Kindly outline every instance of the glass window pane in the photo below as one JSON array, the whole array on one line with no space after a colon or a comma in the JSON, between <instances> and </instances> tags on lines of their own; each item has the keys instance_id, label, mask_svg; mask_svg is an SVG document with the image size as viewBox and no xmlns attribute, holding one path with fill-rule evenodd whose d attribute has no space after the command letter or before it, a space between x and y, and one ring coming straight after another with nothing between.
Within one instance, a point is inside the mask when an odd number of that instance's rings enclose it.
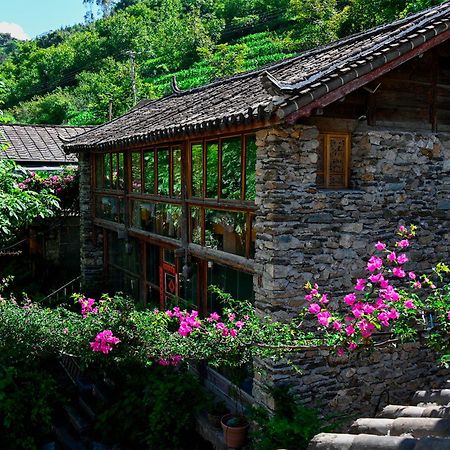
<instances>
[{"instance_id":1,"label":"glass window pane","mask_svg":"<svg viewBox=\"0 0 450 450\"><path fill-rule=\"evenodd\" d=\"M154 155L154 151L149 151L144 153L144 181L145 185L144 188L146 193L153 194L155 193L154 185L155 183L155 178Z\"/></svg>"},{"instance_id":2,"label":"glass window pane","mask_svg":"<svg viewBox=\"0 0 450 450\"><path fill-rule=\"evenodd\" d=\"M192 209L191 207L191 226L192 234L191 238L193 243L200 245L202 245L202 235L201 216L201 212L200 208L193 207Z\"/></svg>"},{"instance_id":3,"label":"glass window pane","mask_svg":"<svg viewBox=\"0 0 450 450\"><path fill-rule=\"evenodd\" d=\"M169 263L167 264L175 265L175 250L165 249L163 251L163 258L164 262Z\"/></svg>"},{"instance_id":4,"label":"glass window pane","mask_svg":"<svg viewBox=\"0 0 450 450\"><path fill-rule=\"evenodd\" d=\"M132 191L135 192L141 192L142 183L141 172L141 153L139 152L135 152L133 153L132 154Z\"/></svg>"},{"instance_id":5,"label":"glass window pane","mask_svg":"<svg viewBox=\"0 0 450 450\"><path fill-rule=\"evenodd\" d=\"M96 202L96 216L97 218L116 222L120 223L124 223L123 216L123 199L120 200L116 197L102 196L98 196Z\"/></svg>"},{"instance_id":6,"label":"glass window pane","mask_svg":"<svg viewBox=\"0 0 450 450\"><path fill-rule=\"evenodd\" d=\"M255 200L256 194L256 157L257 151L256 140L255 136L248 136L246 139L246 193L245 198L248 200Z\"/></svg>"},{"instance_id":7,"label":"glass window pane","mask_svg":"<svg viewBox=\"0 0 450 450\"><path fill-rule=\"evenodd\" d=\"M198 271L197 264L194 262L191 263L190 274L189 279L185 280L183 277L181 280L181 288L180 290L182 298L184 299L186 303L192 306L198 303L197 299L198 293Z\"/></svg>"},{"instance_id":8,"label":"glass window pane","mask_svg":"<svg viewBox=\"0 0 450 450\"><path fill-rule=\"evenodd\" d=\"M181 235L181 207L176 205L158 204L156 210L156 233L160 235L177 239L180 239Z\"/></svg>"},{"instance_id":9,"label":"glass window pane","mask_svg":"<svg viewBox=\"0 0 450 450\"><path fill-rule=\"evenodd\" d=\"M112 174L111 183L111 189L116 190L118 189L118 158L117 153L112 153L111 156L111 162L112 164L111 169Z\"/></svg>"},{"instance_id":10,"label":"glass window pane","mask_svg":"<svg viewBox=\"0 0 450 450\"><path fill-rule=\"evenodd\" d=\"M106 189L110 189L111 187L111 155L110 153L106 153L105 155L104 153L104 167L103 171L104 187Z\"/></svg>"},{"instance_id":11,"label":"glass window pane","mask_svg":"<svg viewBox=\"0 0 450 450\"><path fill-rule=\"evenodd\" d=\"M169 185L170 181L169 176L169 149L157 149L158 167L158 194L168 196L169 194Z\"/></svg>"},{"instance_id":12,"label":"glass window pane","mask_svg":"<svg viewBox=\"0 0 450 450\"><path fill-rule=\"evenodd\" d=\"M194 144L191 148L191 166L192 174L191 172L192 188L192 196L199 197L203 197L203 148L202 144Z\"/></svg>"},{"instance_id":13,"label":"glass window pane","mask_svg":"<svg viewBox=\"0 0 450 450\"><path fill-rule=\"evenodd\" d=\"M177 197L181 197L181 149L179 148L175 148L174 147L172 156L173 158L173 195Z\"/></svg>"},{"instance_id":14,"label":"glass window pane","mask_svg":"<svg viewBox=\"0 0 450 450\"><path fill-rule=\"evenodd\" d=\"M221 197L227 199L241 199L241 137L222 140L222 174Z\"/></svg>"},{"instance_id":15,"label":"glass window pane","mask_svg":"<svg viewBox=\"0 0 450 450\"><path fill-rule=\"evenodd\" d=\"M105 155L101 154L95 156L95 167L96 171L95 176L95 185L97 189L101 189L104 187L103 178L103 160L104 156Z\"/></svg>"},{"instance_id":16,"label":"glass window pane","mask_svg":"<svg viewBox=\"0 0 450 450\"><path fill-rule=\"evenodd\" d=\"M181 207L177 205L159 204L149 202L135 201L133 207L132 223L133 227L149 232L177 239L180 239L181 233Z\"/></svg>"},{"instance_id":17,"label":"glass window pane","mask_svg":"<svg viewBox=\"0 0 450 450\"><path fill-rule=\"evenodd\" d=\"M243 213L205 209L205 245L211 248L238 255L245 256L246 252L246 215Z\"/></svg>"},{"instance_id":18,"label":"glass window pane","mask_svg":"<svg viewBox=\"0 0 450 450\"><path fill-rule=\"evenodd\" d=\"M207 175L206 173L207 180L207 187L206 198L218 198L218 143L207 143Z\"/></svg>"},{"instance_id":19,"label":"glass window pane","mask_svg":"<svg viewBox=\"0 0 450 450\"><path fill-rule=\"evenodd\" d=\"M253 303L254 299L253 282L253 276L250 274L238 271L216 263L208 262L208 286L216 286L226 293L230 294L234 299L241 300L246 300ZM216 294L208 290L208 312L217 311L221 313L223 307Z\"/></svg>"},{"instance_id":20,"label":"glass window pane","mask_svg":"<svg viewBox=\"0 0 450 450\"><path fill-rule=\"evenodd\" d=\"M124 154L119 152L118 157L118 189L123 190L124 190L125 186L124 167Z\"/></svg>"},{"instance_id":21,"label":"glass window pane","mask_svg":"<svg viewBox=\"0 0 450 450\"><path fill-rule=\"evenodd\" d=\"M135 201L134 204L132 222L133 227L146 231L151 232L155 232L155 225L156 205L152 203L137 201Z\"/></svg>"}]
</instances>

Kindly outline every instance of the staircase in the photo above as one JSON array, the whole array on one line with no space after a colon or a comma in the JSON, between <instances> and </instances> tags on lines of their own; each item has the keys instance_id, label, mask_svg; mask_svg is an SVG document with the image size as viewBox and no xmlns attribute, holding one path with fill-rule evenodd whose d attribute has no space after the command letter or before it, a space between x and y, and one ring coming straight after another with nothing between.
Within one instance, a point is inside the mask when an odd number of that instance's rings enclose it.
<instances>
[{"instance_id":1,"label":"staircase","mask_svg":"<svg viewBox=\"0 0 450 450\"><path fill-rule=\"evenodd\" d=\"M334 433L322 433L315 436L308 446L308 450L429 450L450 450L450 380L446 389L417 391L408 406L400 405L388 405L380 412L376 418L362 418L355 421L350 428L348 434Z\"/></svg>"},{"instance_id":2,"label":"staircase","mask_svg":"<svg viewBox=\"0 0 450 450\"><path fill-rule=\"evenodd\" d=\"M53 433L56 441L43 445L40 450L121 450L117 445L109 446L95 440L92 433L97 416L107 405L112 393L112 388L105 383L94 383L89 380L84 378L78 365L75 359L64 354L60 359L60 364L65 373L72 383L74 387L71 403L62 407L55 416L53 424Z\"/></svg>"}]
</instances>

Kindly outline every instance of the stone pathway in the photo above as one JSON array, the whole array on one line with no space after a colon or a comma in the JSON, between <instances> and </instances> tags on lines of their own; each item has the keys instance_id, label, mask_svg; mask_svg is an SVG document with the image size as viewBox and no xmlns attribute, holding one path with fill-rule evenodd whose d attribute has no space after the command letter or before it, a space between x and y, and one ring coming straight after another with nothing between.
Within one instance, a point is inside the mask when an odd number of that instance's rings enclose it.
<instances>
[{"instance_id":1,"label":"stone pathway","mask_svg":"<svg viewBox=\"0 0 450 450\"><path fill-rule=\"evenodd\" d=\"M350 428L348 433L323 433L316 435L309 445L307 450L450 450L450 379L446 389L417 391L412 398L411 405L388 405L380 412L376 418L362 418L355 421Z\"/></svg>"}]
</instances>

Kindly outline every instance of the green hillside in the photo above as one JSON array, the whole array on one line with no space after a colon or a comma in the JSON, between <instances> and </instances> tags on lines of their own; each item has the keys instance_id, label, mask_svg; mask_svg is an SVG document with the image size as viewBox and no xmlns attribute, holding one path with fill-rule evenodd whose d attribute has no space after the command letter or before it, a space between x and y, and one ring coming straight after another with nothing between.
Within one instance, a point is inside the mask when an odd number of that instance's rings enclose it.
<instances>
[{"instance_id":1,"label":"green hillside","mask_svg":"<svg viewBox=\"0 0 450 450\"><path fill-rule=\"evenodd\" d=\"M301 51L374 26L439 3L444 0L376 0L369 2L362 0L160 0L120 0L113 2L104 0L106 16L97 20L48 33L31 41L12 41L4 37L0 61L0 122L68 124L76 125L101 123L107 120L111 111L113 117L123 114L137 101L143 98L157 98L170 92L170 82L174 74L181 90L208 83L216 78L254 69L269 63L289 57Z\"/></svg>"}]
</instances>

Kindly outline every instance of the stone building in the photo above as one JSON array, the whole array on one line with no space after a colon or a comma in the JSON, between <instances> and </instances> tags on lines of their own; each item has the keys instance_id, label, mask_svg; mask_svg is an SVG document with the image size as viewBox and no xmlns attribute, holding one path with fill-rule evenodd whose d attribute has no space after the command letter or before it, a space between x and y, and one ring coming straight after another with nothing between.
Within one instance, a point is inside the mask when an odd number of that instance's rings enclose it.
<instances>
[{"instance_id":1,"label":"stone building","mask_svg":"<svg viewBox=\"0 0 450 450\"><path fill-rule=\"evenodd\" d=\"M165 307L175 301L196 305L203 313L221 307L207 286L218 285L236 297L252 299L259 309L286 320L303 302L305 281L314 280L336 295L351 289L352 279L363 274L364 261L376 240L390 239L399 223L419 225L419 238L412 253L416 270L428 269L433 261L448 260L450 225L450 6L448 2L421 13L341 40L257 70L216 81L208 85L185 91L179 89L174 79L172 95L155 101L144 101L127 114L79 136L64 146L67 152L78 153L82 178L82 274L85 287L97 291L107 286L128 291L141 301ZM420 378L430 380L437 375L430 355L412 345L403 351L389 349L336 367L326 351L299 356L299 363L308 373L298 381L296 391L304 401L324 401L343 410L351 407L372 408L386 390L401 397L406 382L412 390ZM270 403L260 385L291 381L293 376L285 364L267 364L264 376L256 374L252 393L259 399Z\"/></svg>"}]
</instances>

